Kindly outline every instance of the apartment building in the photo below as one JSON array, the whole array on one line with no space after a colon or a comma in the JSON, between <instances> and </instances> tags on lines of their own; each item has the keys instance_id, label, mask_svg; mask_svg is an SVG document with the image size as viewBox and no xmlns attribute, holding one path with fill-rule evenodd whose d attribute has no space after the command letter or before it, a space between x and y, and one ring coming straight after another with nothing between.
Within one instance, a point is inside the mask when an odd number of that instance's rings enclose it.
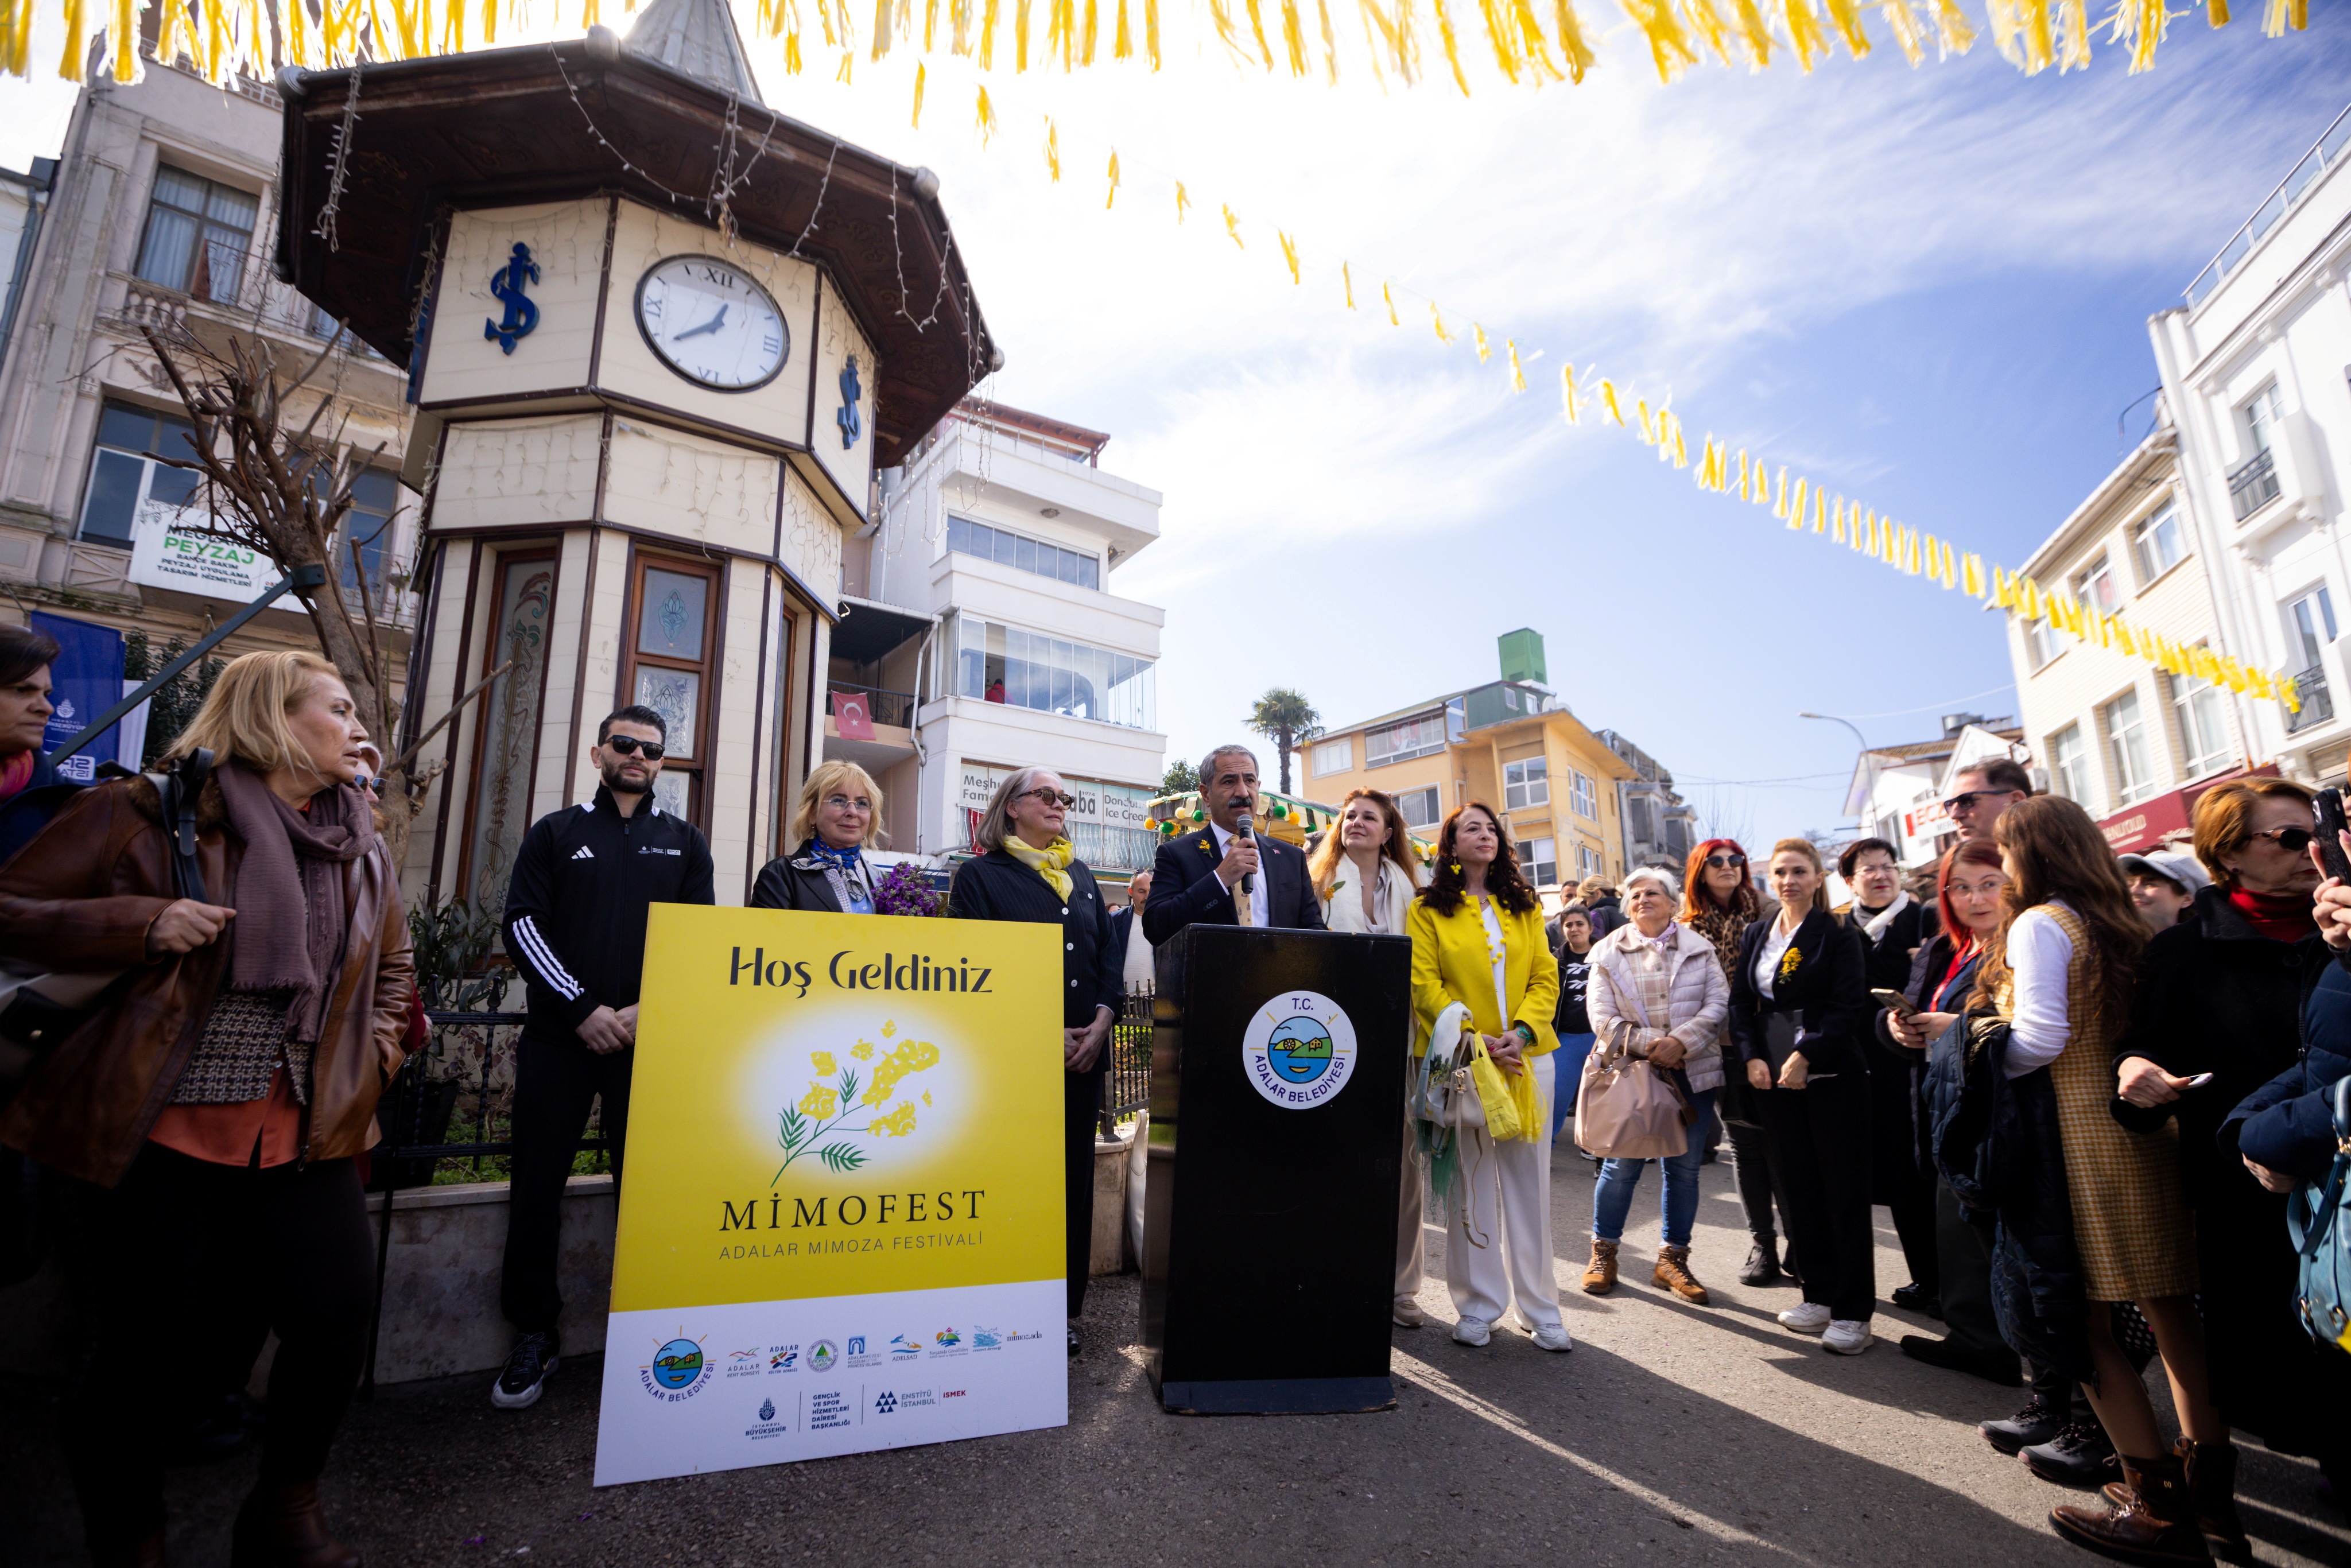
<instances>
[{"instance_id":1,"label":"apartment building","mask_svg":"<svg viewBox=\"0 0 2351 1568\"><path fill-rule=\"evenodd\" d=\"M2341 780L2351 728L2342 633L2351 569L2343 538L2351 462L2351 109L2331 123L2186 289L2184 303L2152 317L2149 329L2176 446L2175 510L2185 555L2213 580L2210 633L2221 652L2294 678L2301 709L2262 701L2222 702L2231 730L2187 742L2197 755L2179 758L2188 777L2191 761L2271 759L2293 778ZM2119 772L2103 799L2113 804L2146 787ZM2158 774L2163 764L2150 727L2147 747Z\"/></svg>"},{"instance_id":2,"label":"apartment building","mask_svg":"<svg viewBox=\"0 0 2351 1568\"><path fill-rule=\"evenodd\" d=\"M1157 726L1156 671L1164 612L1112 591L1113 574L1157 538L1161 494L1100 466L1109 434L969 397L897 467L883 472L877 520L850 542L842 562L843 619L832 635L823 755L858 760L883 787L892 851L937 862L975 852L977 822L1000 780L1019 766L1045 765L1058 771L1077 800L1068 828L1076 851L1113 890L1152 862L1156 837L1143 825L1165 769L1165 737ZM868 716L842 723L844 698Z\"/></svg>"},{"instance_id":3,"label":"apartment building","mask_svg":"<svg viewBox=\"0 0 2351 1568\"><path fill-rule=\"evenodd\" d=\"M2165 671L2129 653L2062 632L2048 622L2017 619L2008 625L2024 737L2050 789L2082 803L2121 848L2137 848L2186 824L2194 798L2207 787L2252 765L2258 709L2270 705L2194 674ZM2042 583L2061 584L2080 604L2183 647L2221 650L2218 574L2189 520L2191 488L2179 461L2179 441L2166 400L2159 400L2156 427L2027 559L2022 570Z\"/></svg>"},{"instance_id":4,"label":"apartment building","mask_svg":"<svg viewBox=\"0 0 2351 1568\"><path fill-rule=\"evenodd\" d=\"M1503 813L1525 872L1552 910L1583 875L1620 878L1627 867L1625 786L1656 784L1599 733L1587 728L1548 686L1541 634L1522 628L1499 638L1500 678L1325 732L1306 746L1301 795L1334 804L1358 785L1379 789L1397 799L1408 825L1430 837L1448 811L1469 800L1484 801ZM1644 810L1656 791L1642 789Z\"/></svg>"},{"instance_id":5,"label":"apartment building","mask_svg":"<svg viewBox=\"0 0 2351 1568\"><path fill-rule=\"evenodd\" d=\"M194 476L156 459L188 455L188 422L141 329L219 346L233 338L267 343L290 378L326 351L310 386L337 399L340 440L369 458L338 553L347 594L359 594L361 571L401 668L417 605L406 579L415 553L414 497L399 482L409 423L402 371L345 336L308 300L270 274L281 102L273 88L237 78L225 91L149 57L141 81L121 85L101 71L81 90L56 166L37 160L34 180L7 174L0 229L32 237L11 271L0 382L0 580L19 606L120 632L145 632L158 650L174 636L191 642L277 580L268 565L198 536L210 518ZM225 642L220 653L317 645L307 614L290 595ZM310 404L298 399L291 416L298 427Z\"/></svg>"}]
</instances>

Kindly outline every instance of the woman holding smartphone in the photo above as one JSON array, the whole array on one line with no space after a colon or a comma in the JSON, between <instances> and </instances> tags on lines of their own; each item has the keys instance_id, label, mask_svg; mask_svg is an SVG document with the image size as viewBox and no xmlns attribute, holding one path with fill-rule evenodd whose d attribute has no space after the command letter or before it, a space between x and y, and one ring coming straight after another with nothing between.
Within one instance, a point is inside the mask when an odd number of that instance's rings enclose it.
<instances>
[{"instance_id":1,"label":"woman holding smartphone","mask_svg":"<svg viewBox=\"0 0 2351 1568\"><path fill-rule=\"evenodd\" d=\"M2313 918L2312 895L2320 879L2312 856L2312 791L2290 779L2262 778L2226 782L2203 794L2194 810L2195 853L2214 882L2198 894L2187 917L2152 937L2146 951L2137 1007L2114 1051L2124 1125L2152 1133L2177 1118L2182 1194L2196 1216L2195 1234L2211 1398L2228 1425L2259 1437L2275 1452L2318 1457L2331 1474L2344 1474L2350 1455L2339 1412L2351 1406L2351 1359L2313 1343L2294 1310L2296 1260L2286 1236L2284 1195L2266 1190L2220 1135L2233 1107L2299 1061L2304 1008L2331 959ZM2232 1498L2237 1452L2225 1437L2209 1444L2182 1439L2177 1447L2199 1527L2216 1550L2241 1550L2245 1540Z\"/></svg>"}]
</instances>

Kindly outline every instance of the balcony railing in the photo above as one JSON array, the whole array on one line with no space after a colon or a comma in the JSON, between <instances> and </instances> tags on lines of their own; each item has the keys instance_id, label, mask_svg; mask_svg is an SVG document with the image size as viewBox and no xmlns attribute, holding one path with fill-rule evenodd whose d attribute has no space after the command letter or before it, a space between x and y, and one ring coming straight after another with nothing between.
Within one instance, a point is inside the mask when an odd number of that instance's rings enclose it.
<instances>
[{"instance_id":1,"label":"balcony railing","mask_svg":"<svg viewBox=\"0 0 2351 1568\"><path fill-rule=\"evenodd\" d=\"M839 682L829 683L829 691L837 694L865 697L868 701L868 709L872 724L911 728L915 699L913 694Z\"/></svg>"},{"instance_id":2,"label":"balcony railing","mask_svg":"<svg viewBox=\"0 0 2351 1568\"><path fill-rule=\"evenodd\" d=\"M2265 448L2229 476L2229 484L2236 520L2243 520L2281 492L2272 452Z\"/></svg>"},{"instance_id":3,"label":"balcony railing","mask_svg":"<svg viewBox=\"0 0 2351 1568\"><path fill-rule=\"evenodd\" d=\"M2323 665L2315 665L2294 676L2299 708L2288 716L2286 728L2290 735L2331 722L2334 716L2333 705Z\"/></svg>"},{"instance_id":4,"label":"balcony railing","mask_svg":"<svg viewBox=\"0 0 2351 1568\"><path fill-rule=\"evenodd\" d=\"M1158 842L1157 835L1144 829L1110 826L1081 821L1067 824L1075 854L1091 867L1126 871L1144 870L1153 863Z\"/></svg>"}]
</instances>

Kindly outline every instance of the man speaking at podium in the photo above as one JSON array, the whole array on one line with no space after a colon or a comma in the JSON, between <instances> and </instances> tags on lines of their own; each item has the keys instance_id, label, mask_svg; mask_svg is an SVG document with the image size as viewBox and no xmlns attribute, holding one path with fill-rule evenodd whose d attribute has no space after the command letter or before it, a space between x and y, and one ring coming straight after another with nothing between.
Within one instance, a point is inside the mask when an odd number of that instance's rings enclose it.
<instances>
[{"instance_id":1,"label":"man speaking at podium","mask_svg":"<svg viewBox=\"0 0 2351 1568\"><path fill-rule=\"evenodd\" d=\"M1200 764L1201 798L1210 821L1205 830L1179 833L1162 841L1155 853L1151 894L1142 915L1146 938L1156 948L1193 922L1280 928L1325 929L1322 909L1312 887L1303 852L1289 843L1256 834L1253 828L1259 816L1258 762L1249 747L1235 745L1217 747Z\"/></svg>"}]
</instances>

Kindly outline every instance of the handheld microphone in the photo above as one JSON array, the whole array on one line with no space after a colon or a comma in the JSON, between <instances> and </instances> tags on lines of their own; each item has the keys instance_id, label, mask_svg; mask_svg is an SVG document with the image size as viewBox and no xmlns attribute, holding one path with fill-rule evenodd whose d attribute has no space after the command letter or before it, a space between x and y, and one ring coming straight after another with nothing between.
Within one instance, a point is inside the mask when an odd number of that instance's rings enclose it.
<instances>
[{"instance_id":1,"label":"handheld microphone","mask_svg":"<svg viewBox=\"0 0 2351 1568\"><path fill-rule=\"evenodd\" d=\"M1253 817L1245 811L1237 818L1233 831L1235 838L1242 841L1250 841L1253 838ZM1244 896L1253 895L1254 873L1243 873L1240 882L1240 891Z\"/></svg>"}]
</instances>

